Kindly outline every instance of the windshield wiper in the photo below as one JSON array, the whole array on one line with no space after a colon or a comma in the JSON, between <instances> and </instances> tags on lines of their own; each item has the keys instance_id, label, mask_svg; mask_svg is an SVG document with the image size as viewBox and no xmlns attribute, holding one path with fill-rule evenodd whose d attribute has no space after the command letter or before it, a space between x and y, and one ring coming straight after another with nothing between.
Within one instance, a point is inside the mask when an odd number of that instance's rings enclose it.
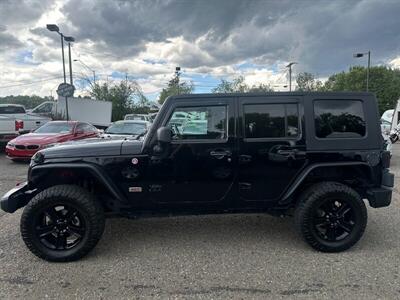
<instances>
[{"instance_id":1,"label":"windshield wiper","mask_svg":"<svg viewBox=\"0 0 400 300\"><path fill-rule=\"evenodd\" d=\"M147 134L148 130L145 130L145 131L139 134L135 137L135 140L137 140Z\"/></svg>"}]
</instances>

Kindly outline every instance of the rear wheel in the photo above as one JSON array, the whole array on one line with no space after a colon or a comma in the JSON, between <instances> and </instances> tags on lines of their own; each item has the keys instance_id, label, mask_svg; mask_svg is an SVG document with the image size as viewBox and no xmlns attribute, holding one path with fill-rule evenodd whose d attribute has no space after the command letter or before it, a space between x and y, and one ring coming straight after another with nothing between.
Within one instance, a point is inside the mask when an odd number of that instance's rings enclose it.
<instances>
[{"instance_id":1,"label":"rear wheel","mask_svg":"<svg viewBox=\"0 0 400 300\"><path fill-rule=\"evenodd\" d=\"M359 194L351 188L343 184L335 182L324 182L315 185L304 192L301 196L295 215L296 221L296 225L306 242L315 249L325 252L338 252L343 251L353 246L362 236L366 227L367 221L367 211L364 203Z\"/></svg>"},{"instance_id":2,"label":"rear wheel","mask_svg":"<svg viewBox=\"0 0 400 300\"><path fill-rule=\"evenodd\" d=\"M91 194L81 187L70 185L60 185L46 189L34 197L24 209L21 219L21 234L24 241L30 251L39 257L51 261L71 261L79 259L88 253L98 242L103 232L105 223L104 211L102 207Z\"/></svg>"}]
</instances>

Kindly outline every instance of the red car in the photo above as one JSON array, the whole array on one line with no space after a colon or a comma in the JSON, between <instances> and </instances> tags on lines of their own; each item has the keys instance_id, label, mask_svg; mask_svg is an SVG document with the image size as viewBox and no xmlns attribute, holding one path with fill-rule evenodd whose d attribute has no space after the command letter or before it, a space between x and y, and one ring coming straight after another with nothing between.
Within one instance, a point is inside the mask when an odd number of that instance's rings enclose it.
<instances>
[{"instance_id":1,"label":"red car","mask_svg":"<svg viewBox=\"0 0 400 300\"><path fill-rule=\"evenodd\" d=\"M9 142L6 147L6 156L12 160L28 160L39 150L54 146L57 144L69 141L77 140L99 136L99 131L95 127L87 123L75 121L51 121L40 127L33 132L19 136Z\"/></svg>"}]
</instances>

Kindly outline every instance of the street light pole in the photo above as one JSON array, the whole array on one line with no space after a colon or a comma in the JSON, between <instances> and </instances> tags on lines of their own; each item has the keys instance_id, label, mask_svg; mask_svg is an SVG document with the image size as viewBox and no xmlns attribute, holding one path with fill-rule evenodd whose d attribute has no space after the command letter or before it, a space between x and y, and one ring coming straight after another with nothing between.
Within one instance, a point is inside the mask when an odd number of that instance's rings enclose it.
<instances>
[{"instance_id":1,"label":"street light pole","mask_svg":"<svg viewBox=\"0 0 400 300\"><path fill-rule=\"evenodd\" d=\"M368 52L362 53L357 53L353 54L353 57L356 58L364 57L366 55L368 56L367 69L366 87L366 89L367 93L369 90L369 82L370 66L370 61L371 51L369 50Z\"/></svg>"},{"instance_id":2,"label":"street light pole","mask_svg":"<svg viewBox=\"0 0 400 300\"><path fill-rule=\"evenodd\" d=\"M61 42L62 54L63 70L64 83L66 83L66 73L65 66L64 49L64 37L62 33L58 32L61 38Z\"/></svg>"},{"instance_id":3,"label":"street light pole","mask_svg":"<svg viewBox=\"0 0 400 300\"><path fill-rule=\"evenodd\" d=\"M70 84L73 85L73 81L72 64L71 47L71 42L73 42L76 40L73 37L69 36L64 36L65 41L68 42L69 58L69 66L70 80Z\"/></svg>"},{"instance_id":4,"label":"street light pole","mask_svg":"<svg viewBox=\"0 0 400 300\"><path fill-rule=\"evenodd\" d=\"M292 65L297 64L297 62L291 62L285 67L289 68L289 91L291 91L292 83L291 85L292 81Z\"/></svg>"}]
</instances>

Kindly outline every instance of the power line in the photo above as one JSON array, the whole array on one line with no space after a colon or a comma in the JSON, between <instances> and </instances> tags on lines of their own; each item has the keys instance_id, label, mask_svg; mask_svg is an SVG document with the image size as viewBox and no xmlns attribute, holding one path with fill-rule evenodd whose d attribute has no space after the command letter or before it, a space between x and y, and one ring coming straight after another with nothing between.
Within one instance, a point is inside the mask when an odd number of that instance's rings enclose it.
<instances>
[{"instance_id":1,"label":"power line","mask_svg":"<svg viewBox=\"0 0 400 300\"><path fill-rule=\"evenodd\" d=\"M22 86L29 85L42 82L51 81L57 79L63 78L63 76L59 76L55 77L46 79L39 80L26 83L15 84L13 85L4 86L0 86L0 88L8 88Z\"/></svg>"}]
</instances>

